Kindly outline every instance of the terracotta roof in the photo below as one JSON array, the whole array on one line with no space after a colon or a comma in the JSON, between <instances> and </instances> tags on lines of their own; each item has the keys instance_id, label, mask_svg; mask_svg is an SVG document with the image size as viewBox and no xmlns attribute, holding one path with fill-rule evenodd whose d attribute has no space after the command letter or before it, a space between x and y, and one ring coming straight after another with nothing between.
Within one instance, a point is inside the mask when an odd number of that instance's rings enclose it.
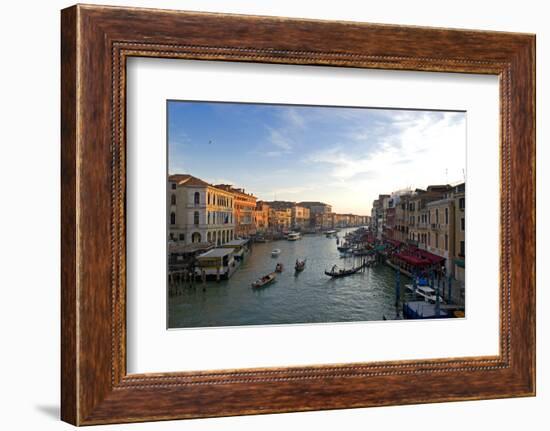
<instances>
[{"instance_id":1,"label":"terracotta roof","mask_svg":"<svg viewBox=\"0 0 550 431\"><path fill-rule=\"evenodd\" d=\"M191 175L185 174L175 174L169 176L169 181L174 181L178 183L179 184L184 184L190 186L211 186L210 184L198 178Z\"/></svg>"}]
</instances>

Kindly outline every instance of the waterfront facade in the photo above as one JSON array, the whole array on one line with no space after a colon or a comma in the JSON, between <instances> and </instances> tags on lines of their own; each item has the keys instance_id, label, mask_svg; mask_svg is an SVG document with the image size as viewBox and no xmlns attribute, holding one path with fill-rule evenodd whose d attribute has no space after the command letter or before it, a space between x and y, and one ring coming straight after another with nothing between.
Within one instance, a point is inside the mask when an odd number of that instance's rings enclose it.
<instances>
[{"instance_id":1,"label":"waterfront facade","mask_svg":"<svg viewBox=\"0 0 550 431\"><path fill-rule=\"evenodd\" d=\"M269 212L269 226L272 230L279 231L286 231L290 230L292 223L292 211L291 207L270 207Z\"/></svg>"},{"instance_id":2,"label":"waterfront facade","mask_svg":"<svg viewBox=\"0 0 550 431\"><path fill-rule=\"evenodd\" d=\"M264 233L268 231L269 227L269 208L270 210L269 204L263 201L257 201L256 206L254 213L256 230L257 233Z\"/></svg>"},{"instance_id":3,"label":"waterfront facade","mask_svg":"<svg viewBox=\"0 0 550 431\"><path fill-rule=\"evenodd\" d=\"M299 205L293 205L291 208L291 224L293 229L304 229L310 226L310 209Z\"/></svg>"},{"instance_id":4,"label":"waterfront facade","mask_svg":"<svg viewBox=\"0 0 550 431\"><path fill-rule=\"evenodd\" d=\"M186 244L207 244L220 245L232 240L235 235L234 204L234 198L232 193L212 185L198 178L184 174L169 175L169 240Z\"/></svg>"},{"instance_id":5,"label":"waterfront facade","mask_svg":"<svg viewBox=\"0 0 550 431\"><path fill-rule=\"evenodd\" d=\"M246 193L244 189L238 188L234 188L233 186L224 184L216 185L216 187L231 193L234 198L235 230L235 236L242 238L248 238L256 233L255 216L257 198L254 195Z\"/></svg>"},{"instance_id":6,"label":"waterfront facade","mask_svg":"<svg viewBox=\"0 0 550 431\"><path fill-rule=\"evenodd\" d=\"M373 201L370 226L372 232L376 233L378 239L389 239L408 246L416 247L420 250L425 250L444 259L444 266L445 274L453 277L463 290L465 275L465 182L454 186L446 185L429 185L426 190L420 189L394 192L390 195L379 195L378 199Z\"/></svg>"}]
</instances>

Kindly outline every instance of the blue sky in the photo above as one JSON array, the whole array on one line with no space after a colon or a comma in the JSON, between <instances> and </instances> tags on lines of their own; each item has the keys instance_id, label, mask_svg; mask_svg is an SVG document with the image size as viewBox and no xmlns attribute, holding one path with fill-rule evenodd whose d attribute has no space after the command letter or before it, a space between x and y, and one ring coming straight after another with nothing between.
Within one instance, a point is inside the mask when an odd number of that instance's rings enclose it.
<instances>
[{"instance_id":1,"label":"blue sky","mask_svg":"<svg viewBox=\"0 0 550 431\"><path fill-rule=\"evenodd\" d=\"M369 215L373 200L379 194L407 188L425 187L430 184L453 183L464 180L466 131L466 113L459 112L426 111L280 105L168 101L168 127L169 173L189 173L211 183L229 183L243 188L264 200L317 200L332 204L334 211Z\"/></svg>"}]
</instances>

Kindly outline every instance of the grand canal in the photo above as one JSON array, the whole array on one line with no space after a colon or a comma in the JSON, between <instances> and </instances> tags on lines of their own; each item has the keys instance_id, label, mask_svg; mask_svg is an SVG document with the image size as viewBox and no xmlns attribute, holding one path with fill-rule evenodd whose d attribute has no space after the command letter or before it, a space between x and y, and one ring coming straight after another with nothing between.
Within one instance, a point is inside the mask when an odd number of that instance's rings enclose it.
<instances>
[{"instance_id":1,"label":"grand canal","mask_svg":"<svg viewBox=\"0 0 550 431\"><path fill-rule=\"evenodd\" d=\"M329 269L335 264L348 268L354 266L354 258L340 258L335 239L316 234L303 236L301 240L295 241L284 240L253 244L251 250L240 267L229 280L218 282L196 283L194 287L182 284L178 294L169 297L169 328L176 328L301 323L367 321L396 318L395 297L396 274L394 270L382 264L344 278L332 279L323 274L325 269ZM277 262L284 264L284 271L278 275L276 282L262 289L251 289L251 283L263 275L273 271ZM295 274L294 267L295 260L307 258L307 265L303 272ZM271 256L271 251L278 247L282 252L276 259ZM401 275L401 289L408 280ZM351 229L339 231L340 238Z\"/></svg>"}]
</instances>

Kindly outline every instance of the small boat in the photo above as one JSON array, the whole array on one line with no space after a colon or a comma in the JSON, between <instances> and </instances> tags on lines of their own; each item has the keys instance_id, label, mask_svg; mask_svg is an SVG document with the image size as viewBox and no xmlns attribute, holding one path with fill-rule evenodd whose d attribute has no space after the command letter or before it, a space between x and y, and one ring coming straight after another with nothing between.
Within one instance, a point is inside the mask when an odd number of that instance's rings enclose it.
<instances>
[{"instance_id":1,"label":"small boat","mask_svg":"<svg viewBox=\"0 0 550 431\"><path fill-rule=\"evenodd\" d=\"M275 272L281 273L283 271L284 267L282 263L277 263L275 270Z\"/></svg>"},{"instance_id":2,"label":"small boat","mask_svg":"<svg viewBox=\"0 0 550 431\"><path fill-rule=\"evenodd\" d=\"M437 297L435 289L432 288L427 285L421 285L414 288L414 285L410 284L406 284L405 286L407 290L424 299L424 301L429 302L433 304L437 301ZM441 304L445 304L444 299L439 295L439 301Z\"/></svg>"},{"instance_id":3,"label":"small boat","mask_svg":"<svg viewBox=\"0 0 550 431\"><path fill-rule=\"evenodd\" d=\"M346 251L350 250L351 246L349 246L346 244L342 244L342 245L337 247L338 251L342 252L346 252Z\"/></svg>"},{"instance_id":4,"label":"small boat","mask_svg":"<svg viewBox=\"0 0 550 431\"><path fill-rule=\"evenodd\" d=\"M273 272L266 275L252 283L252 288L260 288L268 285L272 283L276 280L276 274L277 273Z\"/></svg>"},{"instance_id":5,"label":"small boat","mask_svg":"<svg viewBox=\"0 0 550 431\"><path fill-rule=\"evenodd\" d=\"M356 273L361 269L361 267L357 267L349 269L338 269L336 265L334 265L331 269L331 271L324 270L325 275L335 278L343 277L355 274Z\"/></svg>"},{"instance_id":6,"label":"small boat","mask_svg":"<svg viewBox=\"0 0 550 431\"><path fill-rule=\"evenodd\" d=\"M307 259L305 259L302 261L296 260L295 267L295 271L298 272L302 272L305 268L306 263Z\"/></svg>"},{"instance_id":7,"label":"small boat","mask_svg":"<svg viewBox=\"0 0 550 431\"><path fill-rule=\"evenodd\" d=\"M289 232L287 236L287 240L291 241L295 241L301 239L301 237L300 233L296 232Z\"/></svg>"},{"instance_id":8,"label":"small boat","mask_svg":"<svg viewBox=\"0 0 550 431\"><path fill-rule=\"evenodd\" d=\"M338 232L335 230L329 230L325 232L326 237L329 238L336 234Z\"/></svg>"},{"instance_id":9,"label":"small boat","mask_svg":"<svg viewBox=\"0 0 550 431\"><path fill-rule=\"evenodd\" d=\"M276 256L280 255L281 251L280 249L273 249L271 253L272 257L278 257Z\"/></svg>"}]
</instances>

